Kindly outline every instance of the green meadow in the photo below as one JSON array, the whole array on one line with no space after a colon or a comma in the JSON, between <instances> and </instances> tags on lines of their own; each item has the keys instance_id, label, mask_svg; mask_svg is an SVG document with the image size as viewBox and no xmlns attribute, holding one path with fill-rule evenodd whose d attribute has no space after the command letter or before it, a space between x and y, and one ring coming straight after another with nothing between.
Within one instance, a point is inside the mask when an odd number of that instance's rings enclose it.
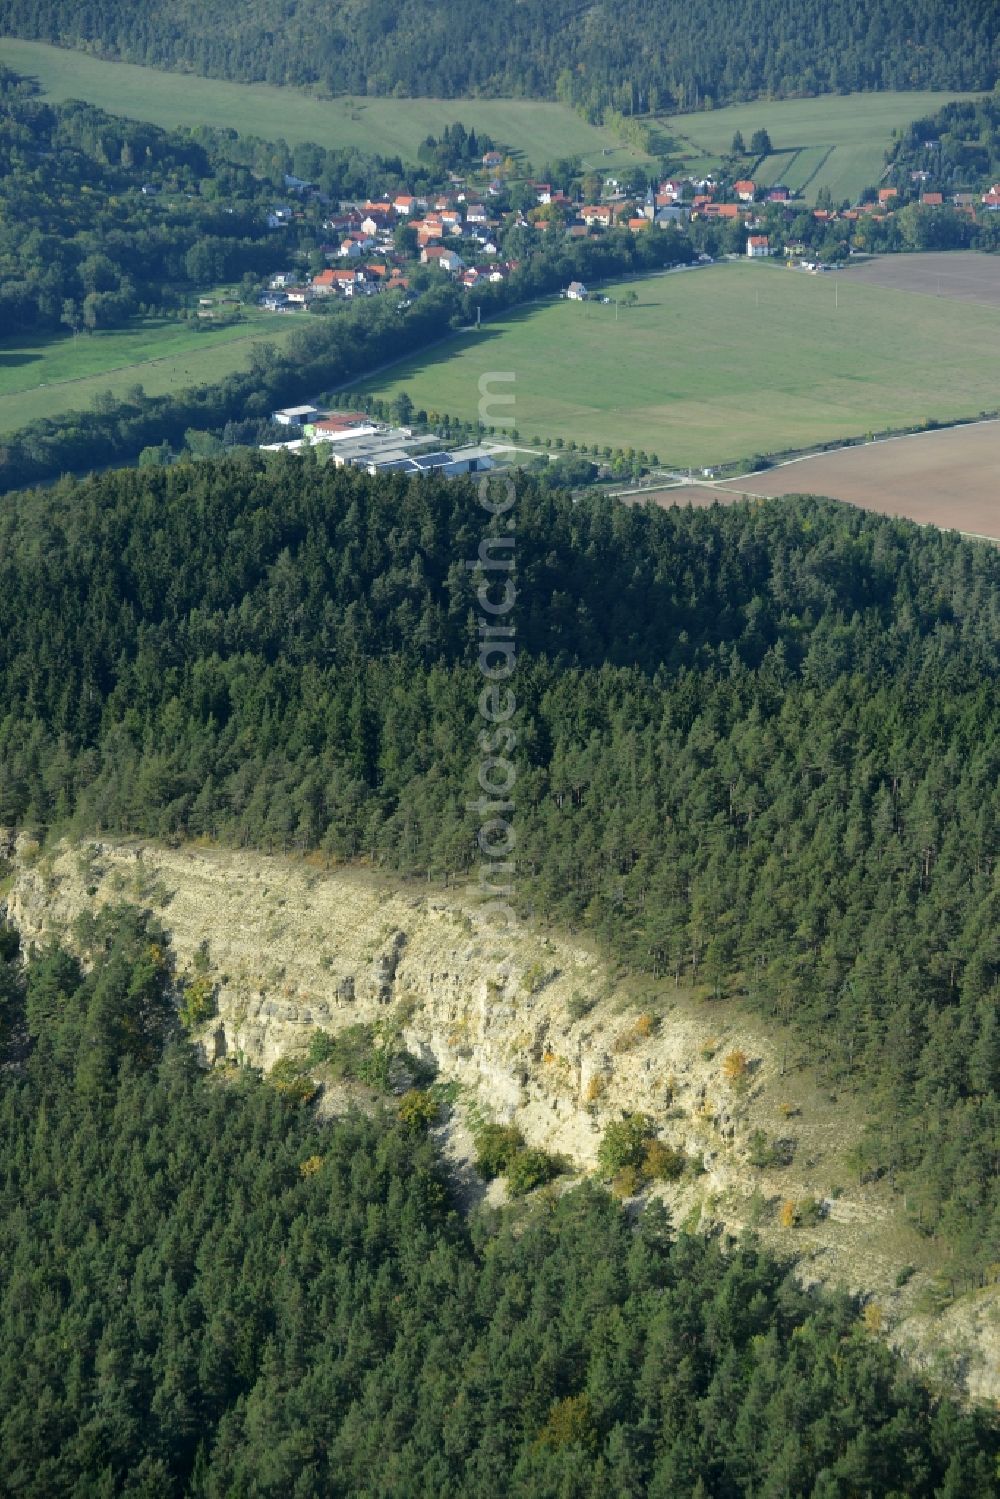
<instances>
[{"instance_id":1,"label":"green meadow","mask_svg":"<svg viewBox=\"0 0 1000 1499\"><path fill-rule=\"evenodd\" d=\"M684 158L685 169L707 172L718 169L722 156L728 152L737 129L748 146L755 129L768 130L775 153L754 168L755 179L767 185L781 181L813 202L820 187L828 187L836 203L846 198L855 201L865 187L878 182L885 166L884 154L894 135L914 120L933 113L949 100L980 96L945 92L883 92L755 102L706 111L662 117L659 122L664 133L672 138L675 154Z\"/></svg>"},{"instance_id":2,"label":"green meadow","mask_svg":"<svg viewBox=\"0 0 1000 1499\"><path fill-rule=\"evenodd\" d=\"M836 274L814 276L772 265L730 264L639 279L604 289L610 296L631 289L640 297L636 307L558 301L517 311L457 337L357 388L390 399L405 389L417 408L476 421L480 378L494 372L514 372L515 383L496 387L515 394L515 421L522 441L536 437L644 450L675 466L705 466L922 422L972 416L997 404L996 361L1000 311L861 285Z\"/></svg>"},{"instance_id":3,"label":"green meadow","mask_svg":"<svg viewBox=\"0 0 1000 1499\"><path fill-rule=\"evenodd\" d=\"M591 126L562 104L524 100L484 99L404 99L365 97L324 99L287 87L241 84L105 61L78 52L34 42L0 38L0 60L18 72L35 77L52 100L83 99L109 111L171 128L202 124L235 129L241 134L296 143L311 141L328 148L352 148L414 160L420 141L457 120L490 136L539 167L558 157L581 155L588 164L612 166L647 158L606 129Z\"/></svg>"},{"instance_id":4,"label":"green meadow","mask_svg":"<svg viewBox=\"0 0 1000 1499\"><path fill-rule=\"evenodd\" d=\"M86 409L105 392L121 399L138 383L149 396L173 393L188 387L218 382L248 364L252 343L286 339L298 321L296 317L250 316L249 320L229 327L197 328L174 320L138 319L126 329L0 341L0 433L13 431L42 416L57 417L69 411Z\"/></svg>"}]
</instances>

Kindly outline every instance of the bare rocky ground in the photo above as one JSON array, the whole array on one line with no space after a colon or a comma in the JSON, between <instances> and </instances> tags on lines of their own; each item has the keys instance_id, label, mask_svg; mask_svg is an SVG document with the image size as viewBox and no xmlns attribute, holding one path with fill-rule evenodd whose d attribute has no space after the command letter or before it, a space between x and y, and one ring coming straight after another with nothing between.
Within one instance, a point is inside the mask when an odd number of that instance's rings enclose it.
<instances>
[{"instance_id":1,"label":"bare rocky ground","mask_svg":"<svg viewBox=\"0 0 1000 1499\"><path fill-rule=\"evenodd\" d=\"M302 1051L316 1028L335 1031L356 1022L397 1021L409 1051L434 1064L457 1097L449 1120L436 1132L463 1207L503 1199L499 1183L483 1188L472 1166L472 1124L479 1118L516 1121L528 1142L560 1154L577 1174L595 1169L599 1140L608 1122L634 1110L650 1115L665 1142L682 1149L697 1168L661 1191L679 1227L736 1235L751 1226L775 1249L796 1255L803 1280L847 1287L869 1299L870 1321L942 1380L975 1398L1000 1400L1000 1297L995 1286L931 1312L948 1264L906 1221L901 1200L883 1182L859 1185L846 1160L862 1129L854 1103L830 1093L777 1030L732 1001L708 999L660 981L623 976L585 942L539 929L490 929L471 900L454 891L388 881L361 870L205 846L168 849L135 843L90 841L43 852L25 838L6 838L14 869L4 893L8 912L29 942L68 932L82 909L125 901L149 906L168 929L180 975L193 973L199 950L217 986L217 1013L196 1037L208 1065L240 1063L268 1070L285 1053ZM781 1146L789 1164L761 1171L748 1160L749 1140L756 1129ZM807 1226L781 1227L781 1205L818 1203L820 1217ZM320 1107L335 1113L357 1097L342 1086L326 1092ZM741 1082L728 1081L725 1060L740 1052L748 1064Z\"/></svg>"}]
</instances>

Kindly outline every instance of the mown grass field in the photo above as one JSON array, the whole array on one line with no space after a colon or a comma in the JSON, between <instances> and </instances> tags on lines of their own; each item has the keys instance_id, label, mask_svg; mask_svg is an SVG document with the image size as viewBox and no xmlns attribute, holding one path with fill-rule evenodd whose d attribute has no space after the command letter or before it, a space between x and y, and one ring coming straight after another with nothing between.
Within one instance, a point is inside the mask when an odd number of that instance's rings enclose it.
<instances>
[{"instance_id":1,"label":"mown grass field","mask_svg":"<svg viewBox=\"0 0 1000 1499\"><path fill-rule=\"evenodd\" d=\"M814 201L821 186L829 187L835 202L857 198L866 186L876 184L884 168L884 152L896 132L916 119L933 113L951 99L980 97L976 95L941 92L887 92L773 101L760 101L701 112L661 117L660 124L691 170L717 170L722 156L729 151L736 130L741 131L748 146L755 129L767 129L775 152L755 170L755 179L767 185L780 181Z\"/></svg>"},{"instance_id":2,"label":"mown grass field","mask_svg":"<svg viewBox=\"0 0 1000 1499\"><path fill-rule=\"evenodd\" d=\"M282 138L292 145L309 140L328 148L352 148L414 160L421 140L457 120L489 135L538 167L558 157L578 155L594 165L609 166L647 159L608 130L590 126L566 106L531 100L343 98L325 100L291 88L241 84L104 61L77 52L29 41L0 38L0 60L22 74L36 77L48 96L56 101L78 97L117 114L150 121L167 128L205 124L267 139Z\"/></svg>"},{"instance_id":3,"label":"mown grass field","mask_svg":"<svg viewBox=\"0 0 1000 1499\"><path fill-rule=\"evenodd\" d=\"M812 276L767 265L735 263L635 280L607 291L635 290L640 305L617 312L614 306L558 301L522 310L456 338L358 388L390 399L404 388L419 408L476 420L480 376L514 371L514 391L516 424L522 439L538 436L647 451L676 466L706 466L934 419L974 416L997 405L996 358L1000 311L853 282L849 274Z\"/></svg>"},{"instance_id":4,"label":"mown grass field","mask_svg":"<svg viewBox=\"0 0 1000 1499\"><path fill-rule=\"evenodd\" d=\"M109 391L119 399L138 383L151 396L218 381L248 364L252 343L286 339L299 319L252 316L246 322L216 329L196 329L173 320L139 319L126 329L97 332L0 341L0 433L9 433L42 416L58 417L68 411L89 409L95 397Z\"/></svg>"}]
</instances>

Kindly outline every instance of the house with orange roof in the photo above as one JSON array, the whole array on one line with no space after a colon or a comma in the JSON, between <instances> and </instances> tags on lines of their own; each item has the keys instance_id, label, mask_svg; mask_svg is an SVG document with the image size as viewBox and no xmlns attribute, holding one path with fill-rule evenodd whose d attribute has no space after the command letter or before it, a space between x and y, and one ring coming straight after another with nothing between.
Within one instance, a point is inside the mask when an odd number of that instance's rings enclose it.
<instances>
[{"instance_id":1,"label":"house with orange roof","mask_svg":"<svg viewBox=\"0 0 1000 1499\"><path fill-rule=\"evenodd\" d=\"M311 286L317 295L328 295L338 291L344 291L348 285L352 285L358 278L359 272L351 269L326 269L312 278Z\"/></svg>"}]
</instances>

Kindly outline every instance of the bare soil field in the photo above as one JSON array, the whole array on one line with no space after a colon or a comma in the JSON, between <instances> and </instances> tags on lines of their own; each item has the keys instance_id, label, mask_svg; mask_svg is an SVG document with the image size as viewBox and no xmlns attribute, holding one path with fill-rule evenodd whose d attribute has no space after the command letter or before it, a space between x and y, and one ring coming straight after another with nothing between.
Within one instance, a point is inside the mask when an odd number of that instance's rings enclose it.
<instances>
[{"instance_id":1,"label":"bare soil field","mask_svg":"<svg viewBox=\"0 0 1000 1499\"><path fill-rule=\"evenodd\" d=\"M874 286L1000 308L1000 257L968 251L886 255L852 266L844 274L852 281Z\"/></svg>"},{"instance_id":2,"label":"bare soil field","mask_svg":"<svg viewBox=\"0 0 1000 1499\"><path fill-rule=\"evenodd\" d=\"M717 489L707 486L675 491L677 502L708 503L726 493L770 496L803 493L824 495L883 513L1000 541L1000 422L990 421L878 442L792 462L764 473L748 475L721 483Z\"/></svg>"}]
</instances>

